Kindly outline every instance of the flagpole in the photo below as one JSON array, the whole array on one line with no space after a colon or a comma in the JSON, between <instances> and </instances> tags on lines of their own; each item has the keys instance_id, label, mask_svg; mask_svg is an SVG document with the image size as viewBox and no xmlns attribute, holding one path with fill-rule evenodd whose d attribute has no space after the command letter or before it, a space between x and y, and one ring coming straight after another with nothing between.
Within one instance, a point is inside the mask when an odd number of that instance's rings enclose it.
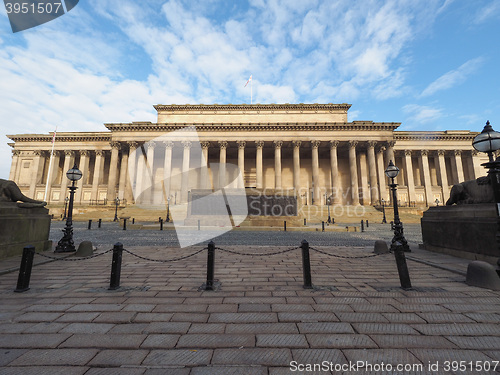
<instances>
[{"instance_id":1,"label":"flagpole","mask_svg":"<svg viewBox=\"0 0 500 375\"><path fill-rule=\"evenodd\" d=\"M253 82L252 78L250 82L251 84L251 104L253 104Z\"/></svg>"},{"instance_id":2,"label":"flagpole","mask_svg":"<svg viewBox=\"0 0 500 375\"><path fill-rule=\"evenodd\" d=\"M49 160L48 174L47 175L46 185L44 197L44 201L47 202L47 198L49 183L50 175L51 175L53 152L54 153L55 140L57 129L57 125L56 128L53 134L52 144L52 148Z\"/></svg>"}]
</instances>

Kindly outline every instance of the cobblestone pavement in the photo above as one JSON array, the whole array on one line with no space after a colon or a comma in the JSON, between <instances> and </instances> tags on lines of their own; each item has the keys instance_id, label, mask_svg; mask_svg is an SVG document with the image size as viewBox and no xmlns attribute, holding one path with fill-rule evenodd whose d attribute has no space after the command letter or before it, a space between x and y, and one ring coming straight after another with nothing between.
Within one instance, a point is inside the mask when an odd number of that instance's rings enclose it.
<instances>
[{"instance_id":1,"label":"cobblestone pavement","mask_svg":"<svg viewBox=\"0 0 500 375\"><path fill-rule=\"evenodd\" d=\"M201 286L206 280L206 251L180 261L162 263L138 258L127 252L123 254L120 290L108 290L111 260L111 252L87 260L51 262L33 267L29 291L22 293L14 293L18 272L0 274L0 374L85 374L206 375L359 374L491 374L500 372L500 292L468 286L462 273L469 261L416 249L409 255L408 264L413 290L401 290L393 254L386 254L364 259L339 257L359 257L372 255L373 239L382 233L374 228L372 233L326 233L234 232L217 239L217 246L244 254L237 254L216 250L215 277L217 281L215 291L205 291ZM156 241L162 242L156 231L126 231L126 237L111 225L86 232L99 247L99 253L118 238L127 243L150 242L144 247L125 246L136 255L154 260L165 260L193 254L205 245L199 245L183 249L158 246ZM311 250L312 289L304 289L301 251L295 248L306 233L312 246L322 252ZM358 246L322 246L320 240L331 241L338 239ZM0 261L0 269L4 269L20 259ZM247 245L232 246L229 241L249 241ZM276 255L254 255L278 250L284 251ZM76 235L85 231L77 222ZM448 271L432 265L447 265ZM364 241L371 243L368 247L359 246Z\"/></svg>"},{"instance_id":2,"label":"cobblestone pavement","mask_svg":"<svg viewBox=\"0 0 500 375\"><path fill-rule=\"evenodd\" d=\"M372 246L375 240L383 240L390 241L394 235L390 228L390 224L370 224L363 233L358 227L358 232L346 232L342 231L336 232L329 231L321 232L321 226L311 227L305 229L318 229L318 231L296 232L292 227L285 232L280 228L263 231L256 230L252 231L236 229L215 238L214 242L219 245L235 245L288 246L298 245L304 239L315 245L322 246ZM161 246L178 247L178 241L172 224L164 225L165 230L161 231L159 223L148 223L151 229L145 230L123 230L118 223L103 222L100 230L95 222L92 223L92 229L88 230L88 222L75 222L74 227L74 239L77 244L85 239L91 241L95 246L109 248L116 242L121 242L126 246ZM405 236L409 243L415 246L422 242L421 237L421 229L419 224L405 224L404 229ZM64 222L58 221L53 221L51 227L50 238L55 244L63 236L61 231L64 227ZM339 224L340 229L354 224ZM193 231L193 237L197 232Z\"/></svg>"}]
</instances>

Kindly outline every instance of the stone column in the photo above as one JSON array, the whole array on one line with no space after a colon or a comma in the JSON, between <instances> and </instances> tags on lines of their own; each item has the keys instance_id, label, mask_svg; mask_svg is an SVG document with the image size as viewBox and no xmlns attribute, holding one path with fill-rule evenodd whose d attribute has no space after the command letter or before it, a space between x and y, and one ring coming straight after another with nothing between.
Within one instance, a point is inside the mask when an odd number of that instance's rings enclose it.
<instances>
[{"instance_id":1,"label":"stone column","mask_svg":"<svg viewBox=\"0 0 500 375\"><path fill-rule=\"evenodd\" d=\"M340 183L338 173L338 161L337 148L340 141L334 140L330 142L330 158L331 166L330 164L331 170L331 187L332 189L331 194L333 198L333 204L341 204L341 198Z\"/></svg>"},{"instance_id":2,"label":"stone column","mask_svg":"<svg viewBox=\"0 0 500 375\"><path fill-rule=\"evenodd\" d=\"M464 181L465 180L464 175L462 160L461 155L462 151L460 150L454 150L454 157L456 169L456 171L458 179L458 183L460 183Z\"/></svg>"},{"instance_id":3,"label":"stone column","mask_svg":"<svg viewBox=\"0 0 500 375\"><path fill-rule=\"evenodd\" d=\"M473 178L477 178L486 175L486 170L480 165L481 163L479 155L479 152L476 150L472 150L471 153L472 162L474 173L474 174Z\"/></svg>"},{"instance_id":4,"label":"stone column","mask_svg":"<svg viewBox=\"0 0 500 375\"><path fill-rule=\"evenodd\" d=\"M218 141L220 151L219 152L219 184L220 188L222 188L226 187L227 183L227 179L226 177L227 173L226 168L226 150L228 145L228 141Z\"/></svg>"},{"instance_id":5,"label":"stone column","mask_svg":"<svg viewBox=\"0 0 500 375\"><path fill-rule=\"evenodd\" d=\"M123 145L121 148L122 153L121 155L120 174L118 192L118 197L121 201L124 199L126 199L125 196L128 180L128 162L129 156L127 148ZM128 204L132 203L127 200Z\"/></svg>"},{"instance_id":6,"label":"stone column","mask_svg":"<svg viewBox=\"0 0 500 375\"><path fill-rule=\"evenodd\" d=\"M134 195L136 203L146 203L145 195L143 194L144 190L150 189L148 185L149 179L146 179L146 173L145 169L147 168L147 164L145 150L145 144L138 146L136 151L138 154L137 163L136 176L135 180L136 182L135 186Z\"/></svg>"},{"instance_id":7,"label":"stone column","mask_svg":"<svg viewBox=\"0 0 500 375\"><path fill-rule=\"evenodd\" d=\"M81 203L82 199L82 191L83 185L87 183L88 178L89 164L89 158L90 152L87 150L80 150L79 153L80 153L80 157L79 168L82 172L82 177L81 179L77 181L77 189L75 193L75 201Z\"/></svg>"},{"instance_id":8,"label":"stone column","mask_svg":"<svg viewBox=\"0 0 500 375\"><path fill-rule=\"evenodd\" d=\"M49 202L52 201L52 187L55 183L58 175L59 163L60 158L62 151L54 150L52 157L52 163L50 172L50 176L48 178L48 184L47 193L48 195L46 199L48 203Z\"/></svg>"},{"instance_id":9,"label":"stone column","mask_svg":"<svg viewBox=\"0 0 500 375\"><path fill-rule=\"evenodd\" d=\"M437 151L438 157L438 166L440 178L441 183L442 191L443 204L445 204L449 197L449 191L450 193L449 185L446 168L445 159L445 151L443 150L439 150Z\"/></svg>"},{"instance_id":10,"label":"stone column","mask_svg":"<svg viewBox=\"0 0 500 375\"><path fill-rule=\"evenodd\" d=\"M352 201L352 205L359 205L359 194L358 175L357 171L356 150L356 146L358 143L358 141L352 140L348 142L349 146L349 163L350 167L351 185L352 193L351 191Z\"/></svg>"},{"instance_id":11,"label":"stone column","mask_svg":"<svg viewBox=\"0 0 500 375\"><path fill-rule=\"evenodd\" d=\"M40 150L35 150L34 153L35 157L34 155L33 165L31 169L32 174L31 175L29 192L28 193L28 197L31 197L32 199L36 199L35 196L36 185L38 184L39 180L38 181L40 165L41 157L43 157L44 151Z\"/></svg>"},{"instance_id":12,"label":"stone column","mask_svg":"<svg viewBox=\"0 0 500 375\"><path fill-rule=\"evenodd\" d=\"M144 190L145 196L144 203L153 203L155 195L155 181L154 158L154 150L156 146L156 142L152 141L148 141L146 144L147 148L145 171L147 182L148 188Z\"/></svg>"},{"instance_id":13,"label":"stone column","mask_svg":"<svg viewBox=\"0 0 500 375\"><path fill-rule=\"evenodd\" d=\"M434 201L432 193L432 188L431 184L429 164L428 157L428 150L422 150L420 151L421 157L421 162L424 179L424 187L426 198L426 202L428 206L432 205Z\"/></svg>"},{"instance_id":14,"label":"stone column","mask_svg":"<svg viewBox=\"0 0 500 375\"><path fill-rule=\"evenodd\" d=\"M65 199L66 196L70 194L67 188L69 184L69 181L66 175L66 172L74 166L74 158L75 152L71 150L65 150L64 152L65 156L64 165L62 173L62 176L60 188L60 193L59 202L64 203Z\"/></svg>"},{"instance_id":15,"label":"stone column","mask_svg":"<svg viewBox=\"0 0 500 375\"><path fill-rule=\"evenodd\" d=\"M245 166L245 150L246 142L244 141L237 141L238 147L238 167L242 176L242 180L238 179L238 183L239 183L238 187L240 188L244 188L245 186L245 174L244 170Z\"/></svg>"},{"instance_id":16,"label":"stone column","mask_svg":"<svg viewBox=\"0 0 500 375\"><path fill-rule=\"evenodd\" d=\"M163 141L165 148L164 166L163 171L163 183L165 198L166 199L170 198L171 184L172 162L172 152L174 144L172 141Z\"/></svg>"},{"instance_id":17,"label":"stone column","mask_svg":"<svg viewBox=\"0 0 500 375\"><path fill-rule=\"evenodd\" d=\"M366 153L362 152L358 152L359 166L359 175L361 183L361 199L362 197L361 205L370 205L370 197L368 185L368 181L369 173L367 169L367 158Z\"/></svg>"},{"instance_id":18,"label":"stone column","mask_svg":"<svg viewBox=\"0 0 500 375\"><path fill-rule=\"evenodd\" d=\"M210 185L209 181L210 181L208 174L208 160L209 156L208 152L210 144L210 142L208 141L203 141L201 142L200 143L202 148L201 159L200 183L200 188L204 189L208 189L211 188Z\"/></svg>"},{"instance_id":19,"label":"stone column","mask_svg":"<svg viewBox=\"0 0 500 375\"><path fill-rule=\"evenodd\" d=\"M103 150L96 150L95 153L96 153L94 169L93 182L92 186L91 199L93 200L97 200L98 198L98 189L100 182L103 168L103 164L105 151Z\"/></svg>"},{"instance_id":20,"label":"stone column","mask_svg":"<svg viewBox=\"0 0 500 375\"><path fill-rule=\"evenodd\" d=\"M137 149L139 146L138 142L131 141L127 142L129 147L128 168L128 180L126 184L125 193L125 199L130 202L133 202L135 198L134 192L135 192L137 180Z\"/></svg>"},{"instance_id":21,"label":"stone column","mask_svg":"<svg viewBox=\"0 0 500 375\"><path fill-rule=\"evenodd\" d=\"M181 185L181 203L188 203L189 176L190 154L190 149L192 144L191 141L182 141L183 149L183 162L182 166Z\"/></svg>"},{"instance_id":22,"label":"stone column","mask_svg":"<svg viewBox=\"0 0 500 375\"><path fill-rule=\"evenodd\" d=\"M297 199L299 199L300 191L300 151L301 141L299 140L294 140L296 141L292 141L293 147L293 168L294 188L295 190L297 195Z\"/></svg>"},{"instance_id":23,"label":"stone column","mask_svg":"<svg viewBox=\"0 0 500 375\"><path fill-rule=\"evenodd\" d=\"M313 198L314 198L312 203L315 205L321 205L321 195L319 183L319 158L318 149L321 141L313 140L311 143L312 155L311 153L312 166L312 170L313 192Z\"/></svg>"},{"instance_id":24,"label":"stone column","mask_svg":"<svg viewBox=\"0 0 500 375\"><path fill-rule=\"evenodd\" d=\"M111 148L111 157L110 161L108 181L107 192L107 197L108 203L112 203L116 197L116 191L118 168L118 156L120 148L120 142L112 141L114 142L110 142Z\"/></svg>"},{"instance_id":25,"label":"stone column","mask_svg":"<svg viewBox=\"0 0 500 375\"><path fill-rule=\"evenodd\" d=\"M255 141L256 147L256 185L257 189L262 189L263 187L263 153L264 141Z\"/></svg>"},{"instance_id":26,"label":"stone column","mask_svg":"<svg viewBox=\"0 0 500 375\"><path fill-rule=\"evenodd\" d=\"M384 199L387 203L388 197L386 185L386 178L385 171L386 167L384 161L384 153L386 149L385 146L381 146L377 151L377 168L379 181L380 195L380 199ZM376 202L379 203L381 202Z\"/></svg>"},{"instance_id":27,"label":"stone column","mask_svg":"<svg viewBox=\"0 0 500 375\"><path fill-rule=\"evenodd\" d=\"M282 176L281 155L281 148L283 144L283 141L277 140L278 141L274 141L275 157L275 189L281 190L282 188Z\"/></svg>"},{"instance_id":28,"label":"stone column","mask_svg":"<svg viewBox=\"0 0 500 375\"><path fill-rule=\"evenodd\" d=\"M415 184L413 171L412 160L412 151L410 150L404 150L405 158L405 168L407 180L407 184L408 192L409 202L416 202Z\"/></svg>"},{"instance_id":29,"label":"stone column","mask_svg":"<svg viewBox=\"0 0 500 375\"><path fill-rule=\"evenodd\" d=\"M396 163L394 152L394 149L395 141L388 141L387 144L387 158L390 162L392 160L395 165Z\"/></svg>"},{"instance_id":30,"label":"stone column","mask_svg":"<svg viewBox=\"0 0 500 375\"><path fill-rule=\"evenodd\" d=\"M375 149L376 141L368 141L367 148L367 153L369 173L370 185L370 204L374 205L379 203L378 184L377 181L377 170L375 156Z\"/></svg>"},{"instance_id":31,"label":"stone column","mask_svg":"<svg viewBox=\"0 0 500 375\"><path fill-rule=\"evenodd\" d=\"M9 180L14 180L17 173L17 170L20 152L19 150L14 150L13 148L12 152L13 156L12 157L12 162L10 171L9 176Z\"/></svg>"}]
</instances>

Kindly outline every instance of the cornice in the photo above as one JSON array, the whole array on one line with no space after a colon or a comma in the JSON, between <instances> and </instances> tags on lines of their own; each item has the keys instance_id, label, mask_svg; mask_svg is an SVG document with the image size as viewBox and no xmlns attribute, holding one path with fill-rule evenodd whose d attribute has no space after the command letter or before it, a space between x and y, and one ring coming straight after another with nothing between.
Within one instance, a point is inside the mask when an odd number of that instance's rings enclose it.
<instances>
[{"instance_id":1,"label":"cornice","mask_svg":"<svg viewBox=\"0 0 500 375\"><path fill-rule=\"evenodd\" d=\"M472 142L475 136L479 134L478 132L462 131L433 131L429 132L421 131L394 131L394 141L440 141L438 140L446 141L468 141Z\"/></svg>"},{"instance_id":2,"label":"cornice","mask_svg":"<svg viewBox=\"0 0 500 375\"><path fill-rule=\"evenodd\" d=\"M258 111L321 111L343 111L347 112L351 106L351 104L344 103L340 104L334 104L330 103L326 104L320 104L316 103L312 104L306 104L302 103L296 104L290 104L213 104L207 105L203 104L189 105L191 104L179 105L164 105L158 104L153 107L159 112L169 112L173 113L178 112L230 112L234 111L238 112L245 111L251 112Z\"/></svg>"},{"instance_id":3,"label":"cornice","mask_svg":"<svg viewBox=\"0 0 500 375\"><path fill-rule=\"evenodd\" d=\"M110 142L112 134L109 132L95 132L91 133L81 132L76 132L72 133L57 133L55 143L62 142L95 142L99 141ZM7 135L7 137L15 142L52 142L52 134L20 134L16 135Z\"/></svg>"},{"instance_id":4,"label":"cornice","mask_svg":"<svg viewBox=\"0 0 500 375\"><path fill-rule=\"evenodd\" d=\"M181 123L172 124L168 123L129 123L105 124L106 128L113 132L163 131L172 131L194 126L198 132L222 131L232 132L241 131L331 131L336 130L347 131L351 130L374 131L393 131L400 126L401 123L376 123L368 121L364 122L341 123L336 122L328 123L286 123L282 122L278 123L240 123L236 124L226 123L208 123L203 124Z\"/></svg>"}]
</instances>

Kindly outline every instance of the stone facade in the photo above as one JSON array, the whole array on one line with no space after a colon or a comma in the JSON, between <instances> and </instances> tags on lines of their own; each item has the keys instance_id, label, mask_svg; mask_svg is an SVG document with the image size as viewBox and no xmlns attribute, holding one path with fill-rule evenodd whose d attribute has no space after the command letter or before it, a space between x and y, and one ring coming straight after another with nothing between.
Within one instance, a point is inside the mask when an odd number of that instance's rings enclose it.
<instances>
[{"instance_id":1,"label":"stone facade","mask_svg":"<svg viewBox=\"0 0 500 375\"><path fill-rule=\"evenodd\" d=\"M305 104L201 105L156 105L158 122L106 123L107 132L86 132L57 133L50 175L49 168L52 134L28 134L10 135L13 157L9 180L14 180L25 195L42 201L46 192L49 203L63 203L68 191L65 173L75 162L83 172L75 197L77 205L121 199L134 204L134 192L139 187L149 186L147 201L152 204L161 204L167 197L179 203L187 201L190 190L216 186L214 179L209 187L203 174L212 173L211 163L234 164L242 171L244 187L250 188L295 191L300 204L323 205L327 201L333 204L352 205L378 205L381 199L390 201L388 183L384 171L390 159L402 170L397 178L400 203L420 206L435 205L436 198L445 203L453 184L487 174L480 164L487 161L487 156L479 154L472 148L472 140L479 133L467 131L397 131L399 122L348 121L349 104ZM154 142L162 135L188 127L195 126L202 156L207 163L183 181L163 183L169 176L193 169L193 163L200 160L200 155L194 154L192 142L178 137L172 141ZM232 181L234 169L218 168L218 181ZM141 160L146 160L149 172L145 171Z\"/></svg>"}]
</instances>

